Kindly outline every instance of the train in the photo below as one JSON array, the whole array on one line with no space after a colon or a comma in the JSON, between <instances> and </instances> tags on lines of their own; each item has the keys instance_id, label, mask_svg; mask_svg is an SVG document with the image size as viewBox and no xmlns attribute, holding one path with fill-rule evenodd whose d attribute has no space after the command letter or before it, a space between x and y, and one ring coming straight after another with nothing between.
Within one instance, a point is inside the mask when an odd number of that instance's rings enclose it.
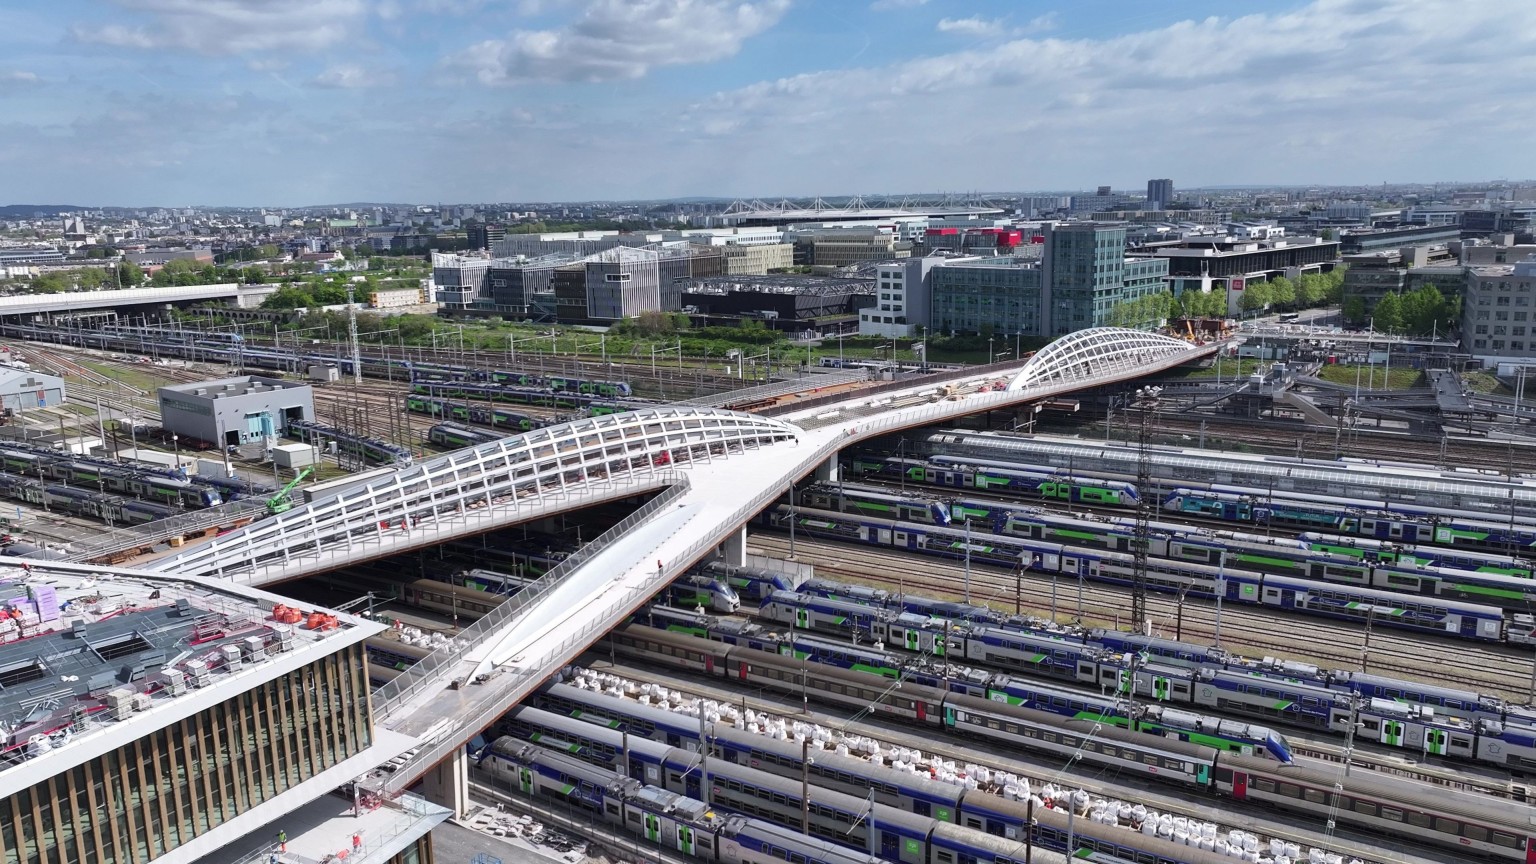
<instances>
[{"instance_id":1,"label":"train","mask_svg":"<svg viewBox=\"0 0 1536 864\"><path fill-rule=\"evenodd\" d=\"M1404 462L1348 458L1336 460L1322 458L1216 452L1194 448L1150 446L1146 458L1154 481L1164 488L1218 484L1274 491L1275 495L1308 494L1351 499L1388 500L1448 510L1484 512L1492 522L1513 510L1526 519L1536 519L1536 478L1474 469L1445 469ZM928 453L966 461L974 459L1068 467L1071 473L1133 480L1138 474L1139 452L1135 445L1046 436L1023 436L1009 433L942 430L916 440L906 449L909 455Z\"/></svg>"},{"instance_id":2,"label":"train","mask_svg":"<svg viewBox=\"0 0 1536 864\"><path fill-rule=\"evenodd\" d=\"M0 325L0 334L27 339L74 343L136 353L150 352L199 360L217 358L234 364L238 359L249 365L293 371L313 365L333 365L343 374L353 374L351 358L253 347L239 333L142 327L109 323L85 332L19 324ZM361 373L373 377L399 377L415 381L490 382L615 398L631 398L634 390L629 383L440 364L385 357L363 357Z\"/></svg>"},{"instance_id":3,"label":"train","mask_svg":"<svg viewBox=\"0 0 1536 864\"><path fill-rule=\"evenodd\" d=\"M390 465L410 465L414 457L409 448L376 438L344 431L319 422L295 419L288 421L285 434L291 437L315 443L322 442L335 445L336 449L371 463Z\"/></svg>"},{"instance_id":4,"label":"train","mask_svg":"<svg viewBox=\"0 0 1536 864\"><path fill-rule=\"evenodd\" d=\"M1455 760L1496 765L1524 773L1536 771L1536 723L1527 709L1506 710L1500 702L1485 703L1474 694L1340 673L1308 682L1306 667L1224 661L1192 668L1151 653L1139 664L1128 658L1144 654L1104 632L1055 628L1026 622L937 617L965 612L905 599L883 607L815 593L811 591L774 593L758 612L762 619L794 628L832 633L924 658L942 657L946 663L973 662L989 669L1097 688L1181 709L1202 709L1344 735L1355 721L1361 733L1390 747ZM1137 725L1125 707L1041 688L1012 678L1002 684L981 680L977 685L988 698L1018 698L1050 710L1078 715L1087 710L1110 710L1122 725ZM1261 731L1239 730L1236 739L1217 724L1172 715L1155 721L1186 734L1204 736L1206 746L1218 747L1220 739L1235 740L1238 747L1257 742L1282 762L1284 745L1264 741ZM902 669L903 665L866 648L842 652L847 661L867 670ZM1443 703L1473 707L1470 717L1443 712ZM1408 701L1407 696L1439 695L1437 700Z\"/></svg>"},{"instance_id":5,"label":"train","mask_svg":"<svg viewBox=\"0 0 1536 864\"><path fill-rule=\"evenodd\" d=\"M1439 848L1511 862L1536 862L1536 828L1531 825L1529 806L1400 780L1371 777L1358 772L1344 778L1335 766L1319 768L1230 753L1175 740L1163 740L981 698L916 684L893 687L882 677L628 623L609 635L614 651L647 663L719 677L749 687L806 695L840 709L905 721L925 729L939 729L996 746L1029 751L1062 762L1081 762L1086 770L1103 770L1228 800L1259 804Z\"/></svg>"},{"instance_id":6,"label":"train","mask_svg":"<svg viewBox=\"0 0 1536 864\"><path fill-rule=\"evenodd\" d=\"M1042 499L1116 506L1135 507L1140 500L1134 483L1076 476L1050 469L1029 470L1001 465L986 466L944 465L909 458L853 456L845 463L853 475L874 477L955 488L1005 491Z\"/></svg>"},{"instance_id":7,"label":"train","mask_svg":"<svg viewBox=\"0 0 1536 864\"><path fill-rule=\"evenodd\" d=\"M432 444L447 448L461 448L477 446L499 440L508 436L483 430L472 429L448 423L441 423L433 426L428 430L427 441Z\"/></svg>"},{"instance_id":8,"label":"train","mask_svg":"<svg viewBox=\"0 0 1536 864\"><path fill-rule=\"evenodd\" d=\"M488 426L511 434L528 431L565 421L534 417L491 406L471 405L409 394L406 398L406 407L409 412Z\"/></svg>"},{"instance_id":9,"label":"train","mask_svg":"<svg viewBox=\"0 0 1536 864\"><path fill-rule=\"evenodd\" d=\"M1150 522L1149 556L1378 589L1401 594L1441 597L1496 606L1511 612L1528 613L1536 609L1536 581L1499 572L1477 572L1455 568L1454 563L1470 563L1478 555L1485 563L1492 557L1484 553L1448 552L1441 558L1448 566L1429 565L1404 553L1390 561L1365 562L1361 556L1314 550L1311 543L1295 537L1268 538L1260 535L1226 531L1218 533L1172 523ZM944 500L908 496L904 520L935 525L921 511L926 507L945 510L947 522L966 521L978 530L1017 538L1131 554L1136 542L1134 521L1105 517L1087 518L1071 514L1057 514L1035 507L973 496ZM883 504L892 497L886 489L847 484L814 486L797 496L812 507L843 512L892 516Z\"/></svg>"},{"instance_id":10,"label":"train","mask_svg":"<svg viewBox=\"0 0 1536 864\"><path fill-rule=\"evenodd\" d=\"M1354 537L1342 538L1320 532L1302 532L1296 537L1311 550L1341 557L1413 567L1441 567L1478 573L1497 574L1529 579L1536 575L1531 559L1469 550L1397 543L1382 540Z\"/></svg>"},{"instance_id":11,"label":"train","mask_svg":"<svg viewBox=\"0 0 1536 864\"><path fill-rule=\"evenodd\" d=\"M1536 524L1529 515L1518 519L1476 513L1420 503L1415 499L1360 498L1208 483L1201 485L1187 481L1154 489L1162 511L1221 522L1312 530L1405 544L1431 544L1496 554L1530 554L1536 547ZM1143 493L1127 480L1088 477L1052 468L976 458L935 454L925 461L894 457L850 456L844 463L853 476L884 478L949 488L1005 491L1041 499L1053 498L1087 505L1133 507Z\"/></svg>"},{"instance_id":12,"label":"train","mask_svg":"<svg viewBox=\"0 0 1536 864\"><path fill-rule=\"evenodd\" d=\"M51 481L59 481L82 489L123 494L168 506L192 509L211 507L223 503L224 498L219 489L152 471L137 470L129 466L77 457L68 454L33 452L15 449L0 450L0 466L4 472Z\"/></svg>"},{"instance_id":13,"label":"train","mask_svg":"<svg viewBox=\"0 0 1536 864\"><path fill-rule=\"evenodd\" d=\"M616 771L506 735L483 748L477 765L503 785L527 796L547 798L562 809L575 808L674 852L695 859L723 864L948 864L984 861L996 864L1066 864L1066 856L978 830L880 805L865 806L865 798L829 791L820 793L808 807L810 835L800 832L801 785L744 767L721 764L719 772L709 771L710 788L704 790L698 755L637 739L631 761L645 767L635 774ZM1157 859L1152 864L1208 864L1208 860Z\"/></svg>"},{"instance_id":14,"label":"train","mask_svg":"<svg viewBox=\"0 0 1536 864\"><path fill-rule=\"evenodd\" d=\"M484 403L518 404L573 411L583 409L593 416L629 410L623 403L613 401L610 397L544 388L531 388L459 382L426 382L418 381L411 384L411 395L448 400L471 400Z\"/></svg>"},{"instance_id":15,"label":"train","mask_svg":"<svg viewBox=\"0 0 1536 864\"><path fill-rule=\"evenodd\" d=\"M13 500L83 517L96 518L116 525L138 525L170 517L182 511L174 507L81 488L48 483L32 478L0 473L0 496Z\"/></svg>"},{"instance_id":16,"label":"train","mask_svg":"<svg viewBox=\"0 0 1536 864\"><path fill-rule=\"evenodd\" d=\"M669 628L778 653L786 640L799 641L807 629L847 635L857 629L868 639L873 618L889 621L907 612L919 618L900 625L900 642L886 645L923 659L933 652L939 627L973 624L1009 633L1010 645L985 647L990 665L1032 676L1115 689L1133 686L1136 698L1214 710L1270 722L1345 735L1352 713L1371 723L1371 731L1391 746L1430 751L1443 740L1447 758L1492 762L1523 774L1536 773L1536 709L1471 691L1365 673L1325 669L1295 661L1248 658L1208 646L1109 630L1064 626L1030 616L1001 614L985 607L811 577L789 592L780 573L733 579L741 596L764 606L775 600L771 614L792 628L789 636L740 634L728 618L708 626L686 620L665 622ZM1131 682L1116 674L1131 652L1146 658ZM867 658L856 662L882 674L890 674L880 663ZM879 631L889 636L897 624L887 623Z\"/></svg>"},{"instance_id":17,"label":"train","mask_svg":"<svg viewBox=\"0 0 1536 864\"><path fill-rule=\"evenodd\" d=\"M1130 699L1132 676L1141 680L1137 689L1165 695L1177 679L1190 677L1181 669L1166 670L1154 664L1131 665L1124 655L1110 655L1097 664L1079 666L1080 680L1090 680L1115 696L1100 696L1090 692L1024 680L985 669L956 663L955 641L942 624L932 627L917 624L892 635L912 637L911 644L917 647L919 634L930 637L916 656L904 656L880 647L880 641L864 644L828 640L798 632L777 633L738 619L722 619L664 606L652 606L636 613L632 620L645 625L836 666L874 673L892 680L909 681L1077 719L1200 744L1219 750L1265 755L1280 761L1292 761L1291 748L1282 734L1268 727L1229 720L1160 704L1138 704ZM859 638L866 638L868 631L858 631Z\"/></svg>"},{"instance_id":18,"label":"train","mask_svg":"<svg viewBox=\"0 0 1536 864\"><path fill-rule=\"evenodd\" d=\"M1532 643L1533 617L1506 611L1501 607L1430 596L1400 594L1366 587L1159 558L1148 560L1145 581L1146 589L1213 600L1219 593L1225 602L1263 606L1358 622L1369 618L1381 626L1484 642ZM793 519L796 531L808 536L909 551L983 564L1127 586L1136 581L1132 554L993 535L977 535L954 528L875 519L844 513L778 505L765 510L756 519L764 527L785 532Z\"/></svg>"},{"instance_id":19,"label":"train","mask_svg":"<svg viewBox=\"0 0 1536 864\"><path fill-rule=\"evenodd\" d=\"M447 616L476 620L488 614L505 601L506 596L500 593L484 591L431 579L416 579L403 586L402 599L409 604Z\"/></svg>"},{"instance_id":20,"label":"train","mask_svg":"<svg viewBox=\"0 0 1536 864\"><path fill-rule=\"evenodd\" d=\"M853 849L878 850L882 861L948 864L955 861L1062 862L1070 844L1077 862L1135 861L1159 864L1212 864L1233 859L1117 825L1069 823L1068 813L984 788L973 788L819 749L809 761L799 744L716 724L708 736L708 758L701 760L697 722L691 734L684 728L691 719L599 694L576 690L568 704L595 705L624 729L607 728L553 711L530 707L516 709L502 722L509 732L478 753L482 765L503 760L514 762L536 740L545 753L558 750L564 765L580 763L616 778L632 777L661 784L673 794L704 794L707 781L709 803L722 810L760 817L796 831L807 814L810 837L829 839ZM801 812L802 780L808 778L816 790L809 814ZM859 833L860 825L873 822L874 836Z\"/></svg>"}]
</instances>

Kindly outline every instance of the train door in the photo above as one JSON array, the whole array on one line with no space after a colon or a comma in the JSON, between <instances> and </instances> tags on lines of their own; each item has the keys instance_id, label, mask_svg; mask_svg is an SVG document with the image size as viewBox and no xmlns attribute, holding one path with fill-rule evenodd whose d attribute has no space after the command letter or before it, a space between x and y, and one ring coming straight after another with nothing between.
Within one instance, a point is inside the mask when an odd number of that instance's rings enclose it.
<instances>
[{"instance_id":1,"label":"train door","mask_svg":"<svg viewBox=\"0 0 1536 864\"><path fill-rule=\"evenodd\" d=\"M892 541L892 533L890 529L884 528L879 528L874 533L874 541L880 545L890 545Z\"/></svg>"},{"instance_id":2,"label":"train door","mask_svg":"<svg viewBox=\"0 0 1536 864\"><path fill-rule=\"evenodd\" d=\"M802 608L795 608L795 627L801 629L811 629L809 610Z\"/></svg>"},{"instance_id":3,"label":"train door","mask_svg":"<svg viewBox=\"0 0 1536 864\"><path fill-rule=\"evenodd\" d=\"M661 819L655 814L647 812L643 812L643 826L645 839L654 843L659 843L661 839Z\"/></svg>"},{"instance_id":4,"label":"train door","mask_svg":"<svg viewBox=\"0 0 1536 864\"><path fill-rule=\"evenodd\" d=\"M1408 734L1408 726L1401 721L1390 719L1382 719L1379 737L1381 742L1390 746L1399 747L1403 746Z\"/></svg>"},{"instance_id":5,"label":"train door","mask_svg":"<svg viewBox=\"0 0 1536 864\"><path fill-rule=\"evenodd\" d=\"M892 535L892 539L894 547L904 549L909 548L908 532L904 531L894 531Z\"/></svg>"},{"instance_id":6,"label":"train door","mask_svg":"<svg viewBox=\"0 0 1536 864\"><path fill-rule=\"evenodd\" d=\"M880 857L887 861L900 861L900 837L893 832L886 830L880 830ZM870 826L868 830L878 830L874 827Z\"/></svg>"},{"instance_id":7,"label":"train door","mask_svg":"<svg viewBox=\"0 0 1536 864\"><path fill-rule=\"evenodd\" d=\"M531 770L525 767L520 767L518 771L518 776L519 788L523 793L532 796L534 789L533 778Z\"/></svg>"}]
</instances>

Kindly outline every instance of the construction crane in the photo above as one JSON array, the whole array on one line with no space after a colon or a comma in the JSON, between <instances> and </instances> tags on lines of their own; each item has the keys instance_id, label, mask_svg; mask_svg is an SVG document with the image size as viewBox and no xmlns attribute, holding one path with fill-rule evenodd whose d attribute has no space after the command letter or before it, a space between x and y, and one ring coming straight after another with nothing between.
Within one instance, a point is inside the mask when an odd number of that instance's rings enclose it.
<instances>
[{"instance_id":1,"label":"construction crane","mask_svg":"<svg viewBox=\"0 0 1536 864\"><path fill-rule=\"evenodd\" d=\"M313 466L306 466L297 475L276 494L265 503L269 514L277 514L285 512L293 507L291 493L294 488L314 470Z\"/></svg>"}]
</instances>

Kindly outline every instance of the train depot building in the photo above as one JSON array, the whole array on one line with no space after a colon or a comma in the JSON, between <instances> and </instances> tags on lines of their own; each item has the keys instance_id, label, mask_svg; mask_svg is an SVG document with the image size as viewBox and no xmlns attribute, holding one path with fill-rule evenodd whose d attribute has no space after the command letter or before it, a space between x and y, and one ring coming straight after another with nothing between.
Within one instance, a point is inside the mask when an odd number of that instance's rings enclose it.
<instances>
[{"instance_id":1,"label":"train depot building","mask_svg":"<svg viewBox=\"0 0 1536 864\"><path fill-rule=\"evenodd\" d=\"M315 419L313 391L310 385L259 376L240 376L230 378L163 387L157 391L163 428L175 435L231 447L281 436L291 421Z\"/></svg>"}]
</instances>

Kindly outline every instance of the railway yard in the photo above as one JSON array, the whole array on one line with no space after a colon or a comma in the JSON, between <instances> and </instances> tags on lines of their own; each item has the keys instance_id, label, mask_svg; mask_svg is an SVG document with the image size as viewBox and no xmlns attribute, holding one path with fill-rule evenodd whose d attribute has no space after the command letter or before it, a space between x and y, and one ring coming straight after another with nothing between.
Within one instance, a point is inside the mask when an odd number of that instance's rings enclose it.
<instances>
[{"instance_id":1,"label":"railway yard","mask_svg":"<svg viewBox=\"0 0 1536 864\"><path fill-rule=\"evenodd\" d=\"M765 848L776 861L928 864L1085 860L1105 864L1536 862L1536 451L1491 408L1425 419L1384 393L1320 423L1330 390L1312 367L1223 384L1171 378L1159 409L1131 408L1129 391L1086 394L1043 411L1007 410L849 445L815 478L784 477L784 493L746 526L746 565L717 555L699 563L470 744L471 790L484 806L534 807L572 829L630 831L618 813L668 841L681 859L729 860L725 848ZM34 545L70 550L108 525L137 529L198 513L260 519L276 471L259 446L222 454L235 473L219 483L57 450L72 439L109 438L178 453L196 445L156 437L155 388L249 371L296 377L330 364L340 379L315 381L316 438L341 442L325 478L411 462L569 420L681 400L769 413L879 385L845 369L748 391L720 359L672 357L670 366L636 358L366 347L358 370L340 345L293 346L126 327L67 332L0 324L0 345L69 383L70 402L12 417L0 479ZM394 625L366 642L368 677L381 688L424 659L466 649L461 634L635 510L636 498L269 587L292 602L358 611Z\"/></svg>"}]
</instances>

